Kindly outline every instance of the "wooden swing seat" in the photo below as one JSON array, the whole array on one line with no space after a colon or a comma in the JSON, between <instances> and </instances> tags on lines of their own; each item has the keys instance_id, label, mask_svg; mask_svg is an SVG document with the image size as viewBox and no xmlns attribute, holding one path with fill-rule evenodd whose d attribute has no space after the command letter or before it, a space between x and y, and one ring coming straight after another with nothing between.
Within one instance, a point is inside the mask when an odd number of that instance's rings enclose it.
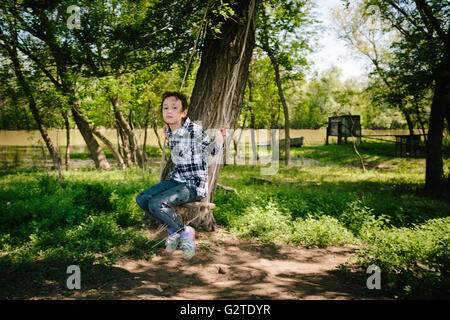
<instances>
[{"instance_id":1,"label":"wooden swing seat","mask_svg":"<svg viewBox=\"0 0 450 320\"><path fill-rule=\"evenodd\" d=\"M185 223L194 227L195 228L200 228L206 231L214 231L215 220L212 211L216 206L214 203L202 202L198 202L191 202L176 206L171 206L175 211Z\"/></svg>"},{"instance_id":2,"label":"wooden swing seat","mask_svg":"<svg viewBox=\"0 0 450 320\"><path fill-rule=\"evenodd\" d=\"M198 211L209 210L214 209L216 205L214 203L200 202L191 202L187 203L180 205L182 207L194 210L200 210Z\"/></svg>"}]
</instances>

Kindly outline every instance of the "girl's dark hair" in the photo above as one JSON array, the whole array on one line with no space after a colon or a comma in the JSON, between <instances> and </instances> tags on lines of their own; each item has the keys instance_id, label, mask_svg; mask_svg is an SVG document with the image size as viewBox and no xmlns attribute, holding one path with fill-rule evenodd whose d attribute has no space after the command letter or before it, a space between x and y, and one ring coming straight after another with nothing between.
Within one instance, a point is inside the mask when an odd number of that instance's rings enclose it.
<instances>
[{"instance_id":1,"label":"girl's dark hair","mask_svg":"<svg viewBox=\"0 0 450 320\"><path fill-rule=\"evenodd\" d=\"M181 101L182 105L182 111L183 111L187 110L188 106L188 104L187 97L183 94L179 92L166 92L162 95L161 106L161 113L162 111L163 103L166 98L170 97L174 97Z\"/></svg>"}]
</instances>

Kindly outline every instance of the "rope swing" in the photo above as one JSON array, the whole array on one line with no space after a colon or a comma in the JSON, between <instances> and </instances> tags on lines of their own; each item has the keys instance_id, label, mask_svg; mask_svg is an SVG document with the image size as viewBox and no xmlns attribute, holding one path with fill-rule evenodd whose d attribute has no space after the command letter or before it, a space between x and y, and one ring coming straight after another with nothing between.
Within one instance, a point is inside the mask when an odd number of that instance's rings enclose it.
<instances>
[{"instance_id":1,"label":"rope swing","mask_svg":"<svg viewBox=\"0 0 450 320\"><path fill-rule=\"evenodd\" d=\"M244 39L244 43L237 63L233 66L230 86L223 101L222 110L222 120L226 125L229 121L225 110L230 107L233 101L244 54L245 52L249 30L255 8L255 0L251 0L248 12L248 19ZM217 170L214 170L212 177L208 177L208 192L206 202L192 202L181 205L181 207L196 210L196 216L185 224L187 226L193 221L201 216L202 216L215 207L215 203L210 203L210 193L211 183L215 178ZM191 62L197 46L200 35L201 34L205 24L207 14L211 0L208 3L204 13L202 21L200 25L200 29L197 35L185 72L179 91L181 92L185 82ZM167 139L165 135L160 168L159 182L162 182L162 177L165 159ZM216 169L221 158L224 148L220 148L215 165ZM153 237L154 240L159 233L167 229L167 224L159 228ZM228 137L224 143L224 147L227 146L230 138ZM164 239L153 246L154 247L163 241Z\"/></svg>"}]
</instances>

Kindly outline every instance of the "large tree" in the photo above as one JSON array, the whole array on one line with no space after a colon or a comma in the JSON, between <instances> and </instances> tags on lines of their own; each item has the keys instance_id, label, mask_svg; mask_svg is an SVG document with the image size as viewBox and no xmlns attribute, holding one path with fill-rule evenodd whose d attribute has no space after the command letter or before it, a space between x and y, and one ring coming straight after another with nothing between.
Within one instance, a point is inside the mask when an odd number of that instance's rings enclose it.
<instances>
[{"instance_id":1,"label":"large tree","mask_svg":"<svg viewBox=\"0 0 450 320\"><path fill-rule=\"evenodd\" d=\"M412 110L407 105L407 98L409 93L399 83L398 79L402 71L395 73L389 69L392 61L392 55L389 51L389 48L398 35L392 27L386 26L382 29L382 22L377 20L376 13L369 18L364 3L360 2L356 2L351 6L336 6L332 11L333 20L338 36L345 41L350 48L359 55L368 59L374 67L371 75L377 86L381 86L377 97L384 102L395 107L402 112L407 123L410 134L414 134L414 122L412 118ZM417 94L417 91L412 94Z\"/></svg>"},{"instance_id":2,"label":"large tree","mask_svg":"<svg viewBox=\"0 0 450 320\"><path fill-rule=\"evenodd\" d=\"M369 0L366 5L376 5L380 10L382 17L398 30L402 37L393 47L396 63L407 62L403 64L407 72L417 75L421 72L421 79L427 79L433 90L433 95L430 114L426 156L426 166L425 185L426 189L435 194L441 194L446 191L447 187L444 177L442 154L442 142L445 118L449 126L450 84L450 12L447 1L407 0Z\"/></svg>"},{"instance_id":3,"label":"large tree","mask_svg":"<svg viewBox=\"0 0 450 320\"><path fill-rule=\"evenodd\" d=\"M28 101L29 108L37 124L38 129L49 151L55 167L60 168L62 162L57 148L49 136L47 128L44 124L36 102L34 90L30 85L30 80L25 75L26 71L25 71L17 48L18 44L18 32L13 20L5 14L0 22L0 48L2 48L11 62L11 67L14 71L15 76L19 85ZM1 10L0 13L4 13Z\"/></svg>"},{"instance_id":4,"label":"large tree","mask_svg":"<svg viewBox=\"0 0 450 320\"><path fill-rule=\"evenodd\" d=\"M212 129L213 134L218 129L225 126L230 128L234 127L240 115L248 75L249 65L255 43L255 18L258 8L259 0L242 0L229 2L233 14L229 17L215 16L211 19L210 26L206 31L201 49L201 59L190 101L188 116L194 122L200 122L205 130ZM213 201L218 178L223 167L223 162L218 154L209 165L209 179L207 200ZM214 229L215 221L211 213L200 225L209 231ZM174 165L170 161L164 169L163 178L167 177ZM220 26L218 31L215 26Z\"/></svg>"},{"instance_id":5,"label":"large tree","mask_svg":"<svg viewBox=\"0 0 450 320\"><path fill-rule=\"evenodd\" d=\"M255 43L255 33L256 25L254 20L258 9L259 0L243 0L238 2L233 6L234 16L225 20L217 21L221 23L220 36L215 36L211 31L207 31L202 50L202 57L191 98L191 106L187 115L194 121L200 121L205 129L217 129L225 126L234 127L240 115L248 74L249 65ZM222 160L216 165L211 165L209 172L210 179L209 184L209 199L213 199L218 177L223 166Z\"/></svg>"}]
</instances>

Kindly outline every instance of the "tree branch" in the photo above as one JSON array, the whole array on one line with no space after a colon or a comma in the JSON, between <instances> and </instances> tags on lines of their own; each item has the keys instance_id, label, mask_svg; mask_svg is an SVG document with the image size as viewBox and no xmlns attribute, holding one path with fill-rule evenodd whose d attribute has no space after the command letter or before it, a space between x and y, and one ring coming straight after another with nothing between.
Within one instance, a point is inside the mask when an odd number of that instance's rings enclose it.
<instances>
[{"instance_id":1,"label":"tree branch","mask_svg":"<svg viewBox=\"0 0 450 320\"><path fill-rule=\"evenodd\" d=\"M416 24L415 20L411 18L409 14L406 12L399 6L393 1L390 1L390 0L386 2L389 4L400 13L415 27L423 33L426 34L425 30L423 28Z\"/></svg>"},{"instance_id":2,"label":"tree branch","mask_svg":"<svg viewBox=\"0 0 450 320\"><path fill-rule=\"evenodd\" d=\"M441 39L443 41L445 41L446 35L444 31L441 27L439 22L435 16L433 14L430 7L426 4L424 0L414 0L418 9L420 13L425 15L427 24L431 26Z\"/></svg>"}]
</instances>

